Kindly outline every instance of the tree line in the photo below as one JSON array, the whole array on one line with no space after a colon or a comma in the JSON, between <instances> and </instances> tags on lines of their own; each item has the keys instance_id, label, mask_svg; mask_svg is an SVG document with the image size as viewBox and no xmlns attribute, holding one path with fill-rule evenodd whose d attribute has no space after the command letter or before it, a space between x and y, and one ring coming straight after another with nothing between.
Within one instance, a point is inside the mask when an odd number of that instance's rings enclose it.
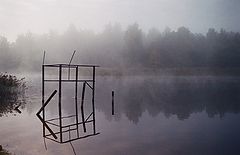
<instances>
[{"instance_id":1,"label":"tree line","mask_svg":"<svg viewBox=\"0 0 240 155\"><path fill-rule=\"evenodd\" d=\"M192 33L187 27L180 27L176 30L172 30L168 27L162 32L155 28L150 29L148 32L145 32L136 24L129 25L124 31L119 24L110 25L109 23L101 33L95 33L89 30L78 30L74 25L70 25L68 29L64 33L60 34L54 31L51 31L45 34L38 34L28 33L19 35L14 42L9 42L6 37L0 35L0 68L2 72L12 70L22 69L28 71L37 71L41 69L43 50L47 51L47 56L46 63L67 63L69 60L73 51L76 50L77 52L73 63L79 63L98 64L103 67L126 68L175 68L196 67L219 68L233 68L240 67L240 32L229 32L223 29L217 32L214 28L210 28L206 34Z\"/></svg>"}]
</instances>

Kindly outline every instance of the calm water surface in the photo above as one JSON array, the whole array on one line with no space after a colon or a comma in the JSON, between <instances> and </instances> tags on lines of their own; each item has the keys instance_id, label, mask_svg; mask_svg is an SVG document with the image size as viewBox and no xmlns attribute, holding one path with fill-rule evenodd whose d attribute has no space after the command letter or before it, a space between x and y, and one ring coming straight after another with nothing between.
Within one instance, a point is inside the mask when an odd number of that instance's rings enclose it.
<instances>
[{"instance_id":1,"label":"calm water surface","mask_svg":"<svg viewBox=\"0 0 240 155\"><path fill-rule=\"evenodd\" d=\"M236 155L240 153L240 79L231 77L178 77L164 76L158 77L148 76L144 77L133 76L129 77L97 77L96 99L96 125L99 135L80 140L74 141L73 144L77 153L83 155L91 155L95 154L106 155L184 155L188 154L197 155L207 154L211 155L216 154ZM47 140L47 151L44 147L42 135L42 127L40 122L35 115L41 105L41 89L40 76L27 78L28 89L22 102L21 110L22 114L12 111L5 112L0 118L0 143L4 148L17 155L60 155L73 154L70 144L60 144ZM66 86L66 95L63 100L70 103L64 105L63 113L67 115L73 112L70 102L74 100L71 90L71 86ZM115 90L115 115L111 116L111 91ZM57 104L53 102L48 108L47 115L53 117L57 109ZM54 86L50 84L46 94L50 94Z\"/></svg>"}]
</instances>

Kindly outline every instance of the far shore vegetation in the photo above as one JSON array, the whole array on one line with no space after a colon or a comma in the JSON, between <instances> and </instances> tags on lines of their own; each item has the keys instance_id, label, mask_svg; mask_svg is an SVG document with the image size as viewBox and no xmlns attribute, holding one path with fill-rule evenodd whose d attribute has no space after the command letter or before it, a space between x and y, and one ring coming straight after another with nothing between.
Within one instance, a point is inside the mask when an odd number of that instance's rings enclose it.
<instances>
[{"instance_id":1,"label":"far shore vegetation","mask_svg":"<svg viewBox=\"0 0 240 155\"><path fill-rule=\"evenodd\" d=\"M90 30L86 30L70 25L68 29L62 33L51 31L45 34L36 34L29 32L25 34L20 34L14 42L10 42L6 37L0 35L0 71L23 72L36 72L40 73L43 55L43 51L46 51L46 56L45 63L49 64L56 63L68 63L73 51L77 51L73 59L72 64L93 64L100 65L99 75L134 75L143 74L148 75L155 74L159 75L163 74L184 75L217 75L215 76L228 75L234 76L239 75L238 67L240 69L240 33L228 31L223 29L217 30L210 27L206 34L196 33L191 32L188 28L183 27L173 30L167 27L163 32L153 28L148 31L143 31L139 25L136 23L129 26L123 30L120 24L108 24L102 32L95 33Z\"/></svg>"}]
</instances>

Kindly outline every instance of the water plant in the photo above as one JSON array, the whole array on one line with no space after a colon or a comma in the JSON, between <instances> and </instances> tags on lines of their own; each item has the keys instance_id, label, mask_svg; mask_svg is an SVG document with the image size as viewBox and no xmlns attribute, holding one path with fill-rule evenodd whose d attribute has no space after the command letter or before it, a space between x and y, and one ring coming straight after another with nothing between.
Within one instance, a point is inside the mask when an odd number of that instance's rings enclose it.
<instances>
[{"instance_id":1,"label":"water plant","mask_svg":"<svg viewBox=\"0 0 240 155\"><path fill-rule=\"evenodd\" d=\"M7 114L8 113L13 113L14 108L15 108L23 103L22 97L24 96L26 87L26 83L24 80L24 78L19 79L15 76L5 73L0 73L0 117ZM21 101L20 99L21 97Z\"/></svg>"}]
</instances>

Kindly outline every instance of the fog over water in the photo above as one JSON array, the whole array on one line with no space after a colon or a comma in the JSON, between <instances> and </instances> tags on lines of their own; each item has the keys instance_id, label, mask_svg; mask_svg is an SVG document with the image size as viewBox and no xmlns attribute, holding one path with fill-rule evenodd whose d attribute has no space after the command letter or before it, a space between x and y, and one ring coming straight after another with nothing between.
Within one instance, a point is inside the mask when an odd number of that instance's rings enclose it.
<instances>
[{"instance_id":1,"label":"fog over water","mask_svg":"<svg viewBox=\"0 0 240 155\"><path fill-rule=\"evenodd\" d=\"M239 49L240 41L239 16L240 12L238 8L240 2L236 0L203 0L199 1L183 0L143 0L139 1L133 0L129 1L111 0L92 0L88 1L78 0L65 1L61 0L24 0L20 1L8 0L0 0L0 58L1 62L0 67L5 71L9 71L20 72L39 71L42 60L43 50L47 51L46 63L62 62L67 63L73 51L76 49L77 53L73 63L91 63L117 69L126 68L182 68L197 67L214 68L214 72L218 72L216 68L235 68L239 66ZM236 74L236 69L226 71ZM213 72L212 70L203 70L208 73ZM186 72L190 72L187 68Z\"/></svg>"},{"instance_id":2,"label":"fog over water","mask_svg":"<svg viewBox=\"0 0 240 155\"><path fill-rule=\"evenodd\" d=\"M89 64L100 65L96 69L96 88L95 93L96 127L98 135L75 141L71 144L75 147L76 154L87 155L97 154L102 155L195 155L234 155L240 154L240 123L240 19L240 0L92 0L0 0L0 145L7 151L15 155L59 155L74 154L70 144L60 144L47 140L47 151L44 147L42 125L36 115L42 104L42 83L41 75L44 50L46 54L44 64L69 63L72 53L76 51L71 64ZM62 70L64 81L60 87L55 80L59 78L59 68L51 66L51 69L45 69L45 78L50 78L49 83L44 83L45 101L55 90L62 93L61 113L64 118L63 125L67 125L69 131L64 133L64 139L72 139L79 132L82 137L93 133L91 86L91 69L81 68L77 71L73 68L69 71L67 66ZM45 108L48 121L59 116L58 101L59 94L53 97ZM83 121L75 128L75 120L84 120L89 118L85 133ZM115 114L112 116L112 91L114 91ZM47 121L58 137L60 129ZM76 74L84 79L76 84L74 80ZM86 90L83 94L84 80L89 80ZM84 100L84 112L79 109ZM80 115L73 116L77 111ZM71 79L67 80L69 72ZM54 121L61 124L56 118Z\"/></svg>"},{"instance_id":3,"label":"fog over water","mask_svg":"<svg viewBox=\"0 0 240 155\"><path fill-rule=\"evenodd\" d=\"M101 134L94 137L78 140L73 142L77 153L87 155L96 154L131 154L135 155L154 154L174 155L181 154L216 154L221 155L234 154L238 154L240 151L238 146L239 132L240 127L238 122L240 117L239 95L240 91L239 78L194 77L177 77L173 76L159 77L150 76L146 77L132 76L134 77L97 77L96 104L96 120L97 130ZM21 114L15 112L6 114L8 117L4 116L0 117L1 124L0 141L3 146L15 154L27 154L25 155L37 154L56 155L73 154L69 144L65 144L61 145L51 141L47 140L47 144L48 150L45 150L43 145L41 124L35 115L41 104L41 98L40 81L39 77L27 78L29 88L26 92L25 103ZM63 114L65 116L72 114L73 95L70 91L74 89L70 85L64 95ZM47 106L47 117L54 117L57 112L55 99ZM115 115L111 116L111 90L115 90ZM47 93L48 95L55 87L48 85ZM86 106L89 102L86 99Z\"/></svg>"}]
</instances>

